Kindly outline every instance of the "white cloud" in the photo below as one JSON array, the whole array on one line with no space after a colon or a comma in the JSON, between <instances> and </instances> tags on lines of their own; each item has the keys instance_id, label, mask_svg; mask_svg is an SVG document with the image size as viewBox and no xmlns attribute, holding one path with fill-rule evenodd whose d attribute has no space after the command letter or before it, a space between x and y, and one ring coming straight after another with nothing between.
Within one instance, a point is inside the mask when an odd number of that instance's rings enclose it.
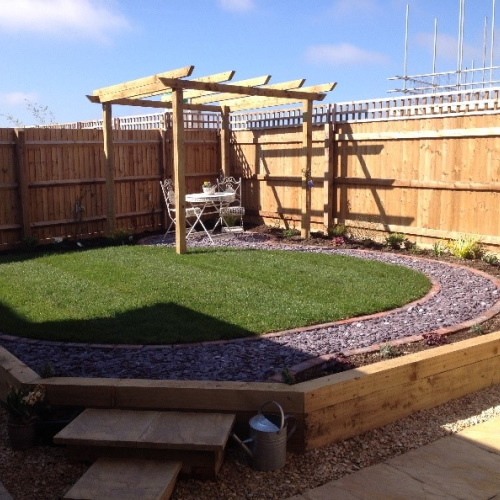
<instances>
[{"instance_id":1,"label":"white cloud","mask_svg":"<svg viewBox=\"0 0 500 500\"><path fill-rule=\"evenodd\" d=\"M0 93L0 104L7 107L11 107L21 105L19 104L25 105L26 101L30 101L36 100L36 95L32 93L26 93L17 91L19 92Z\"/></svg>"},{"instance_id":2,"label":"white cloud","mask_svg":"<svg viewBox=\"0 0 500 500\"><path fill-rule=\"evenodd\" d=\"M436 44L437 57L445 61L456 61L458 54L458 40L456 37L444 34L438 34ZM463 47L463 59L468 63L472 60L476 61L476 67L482 66L482 53L480 49L464 42ZM414 37L417 45L426 49L432 54L434 45L434 35L429 33L419 33Z\"/></svg>"},{"instance_id":3,"label":"white cloud","mask_svg":"<svg viewBox=\"0 0 500 500\"><path fill-rule=\"evenodd\" d=\"M236 12L245 12L253 10L255 7L254 0L218 0L219 4L222 9L231 11Z\"/></svg>"},{"instance_id":4,"label":"white cloud","mask_svg":"<svg viewBox=\"0 0 500 500\"><path fill-rule=\"evenodd\" d=\"M362 64L374 64L385 63L389 60L386 55L379 53L365 50L348 43L342 43L338 44L331 44L317 45L309 47L306 52L306 59L312 63L325 64L332 66L350 66Z\"/></svg>"},{"instance_id":5,"label":"white cloud","mask_svg":"<svg viewBox=\"0 0 500 500\"><path fill-rule=\"evenodd\" d=\"M130 24L125 17L118 12L112 9L113 2L102 0L5 0L0 3L0 29L13 32L30 32L55 35L74 36L103 40L107 40L112 33L128 28Z\"/></svg>"}]
</instances>

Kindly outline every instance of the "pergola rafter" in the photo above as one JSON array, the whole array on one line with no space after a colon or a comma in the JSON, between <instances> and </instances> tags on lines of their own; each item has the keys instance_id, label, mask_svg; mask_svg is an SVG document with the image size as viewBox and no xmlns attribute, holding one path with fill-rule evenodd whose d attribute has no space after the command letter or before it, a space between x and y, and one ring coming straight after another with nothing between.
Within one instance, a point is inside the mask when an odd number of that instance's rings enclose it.
<instances>
[{"instance_id":1,"label":"pergola rafter","mask_svg":"<svg viewBox=\"0 0 500 500\"><path fill-rule=\"evenodd\" d=\"M303 132L302 209L301 232L303 237L308 237L310 230L310 191L306 185L310 175L312 158L312 105L315 100L321 101L326 97L326 93L334 89L337 83L330 83L308 87L303 87L305 80L301 79L267 85L271 76L267 75L232 83L224 83L232 80L235 71L229 71L190 80L184 79L192 75L194 66L182 68L95 90L91 96L87 96L91 102L102 104L104 117L104 148L106 160L106 181L108 232L114 229L114 171L111 110L113 104L172 109L173 123L173 141L175 200L177 210L176 239L176 253L186 253L185 198L185 154L183 113L185 109L199 111L214 111L222 113L221 150L222 171L229 175L229 112L255 109L274 106L284 103L301 103L303 107ZM144 99L164 93L161 101Z\"/></svg>"}]
</instances>

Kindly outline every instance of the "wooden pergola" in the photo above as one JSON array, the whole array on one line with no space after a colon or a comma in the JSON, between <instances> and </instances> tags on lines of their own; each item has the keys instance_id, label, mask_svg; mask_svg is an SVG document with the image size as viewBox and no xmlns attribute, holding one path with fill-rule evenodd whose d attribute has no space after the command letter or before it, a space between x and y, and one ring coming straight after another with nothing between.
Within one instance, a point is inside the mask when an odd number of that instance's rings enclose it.
<instances>
[{"instance_id":1,"label":"wooden pergola","mask_svg":"<svg viewBox=\"0 0 500 500\"><path fill-rule=\"evenodd\" d=\"M229 175L230 142L229 118L230 112L264 108L284 104L303 104L303 137L301 223L301 235L308 238L310 230L310 212L311 198L307 183L311 171L312 151L312 105L315 100L322 101L326 96L326 92L332 91L337 83L330 83L304 87L305 79L301 79L269 85L270 75L229 83L224 83L232 80L235 72L230 71L188 80L194 69L194 65L182 68L95 90L88 98L92 103L101 103L103 110L104 149L106 161L106 206L109 232L114 229L114 173L112 118L112 104L158 108L172 109L173 123L173 145L175 200L178 213L176 228L176 250L178 254L186 253L185 194L185 151L183 110L220 112L222 116L221 145L222 169L225 175ZM162 101L146 98L163 94Z\"/></svg>"}]
</instances>

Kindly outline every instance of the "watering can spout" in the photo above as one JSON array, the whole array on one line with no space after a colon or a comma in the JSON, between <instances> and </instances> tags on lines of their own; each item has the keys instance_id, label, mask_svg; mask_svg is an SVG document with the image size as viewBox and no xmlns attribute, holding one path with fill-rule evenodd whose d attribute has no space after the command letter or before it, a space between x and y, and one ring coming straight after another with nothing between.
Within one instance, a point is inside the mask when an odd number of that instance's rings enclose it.
<instances>
[{"instance_id":1,"label":"watering can spout","mask_svg":"<svg viewBox=\"0 0 500 500\"><path fill-rule=\"evenodd\" d=\"M240 446L249 456L252 460L254 456L252 451L250 449L246 444L246 442L252 441L252 439L244 441L243 441L234 433L232 433L231 436Z\"/></svg>"}]
</instances>

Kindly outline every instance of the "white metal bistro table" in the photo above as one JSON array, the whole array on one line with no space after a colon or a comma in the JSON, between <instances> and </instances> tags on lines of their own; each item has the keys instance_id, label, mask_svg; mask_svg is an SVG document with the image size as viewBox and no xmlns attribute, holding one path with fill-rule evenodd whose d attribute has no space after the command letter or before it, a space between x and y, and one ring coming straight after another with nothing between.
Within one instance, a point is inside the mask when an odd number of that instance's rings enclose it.
<instances>
[{"instance_id":1,"label":"white metal bistro table","mask_svg":"<svg viewBox=\"0 0 500 500\"><path fill-rule=\"evenodd\" d=\"M186 195L186 202L193 206L199 207L201 209L195 222L189 233L190 233L196 224L201 218L204 215L211 214L215 214L219 215L221 207L230 204L235 198L235 192L216 192L212 194L206 193L194 193ZM207 229L203 225L203 229L209 238L212 243L213 241L211 235Z\"/></svg>"}]
</instances>

